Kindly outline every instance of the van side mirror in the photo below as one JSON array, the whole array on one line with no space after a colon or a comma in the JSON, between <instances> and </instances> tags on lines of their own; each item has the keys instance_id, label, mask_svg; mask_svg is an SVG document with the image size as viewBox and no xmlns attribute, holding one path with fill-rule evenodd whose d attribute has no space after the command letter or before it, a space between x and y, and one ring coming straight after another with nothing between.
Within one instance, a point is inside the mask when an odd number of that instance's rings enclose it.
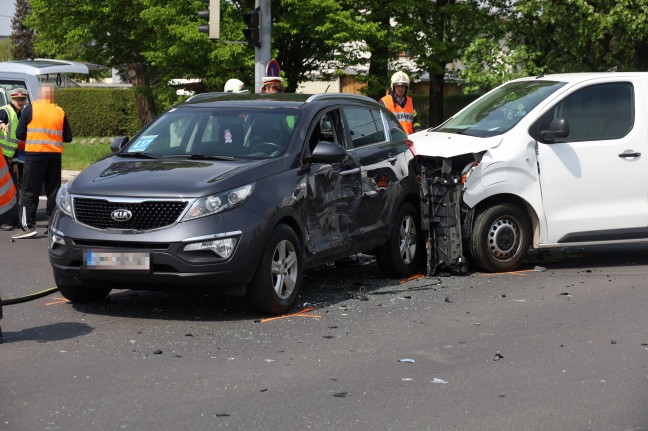
<instances>
[{"instance_id":1,"label":"van side mirror","mask_svg":"<svg viewBox=\"0 0 648 431\"><path fill-rule=\"evenodd\" d=\"M129 140L129 136L121 136L116 138L111 142L110 147L112 153L116 153L118 151L127 144Z\"/></svg>"},{"instance_id":2,"label":"van side mirror","mask_svg":"<svg viewBox=\"0 0 648 431\"><path fill-rule=\"evenodd\" d=\"M550 125L548 130L544 130L540 132L540 134L543 140L549 142L554 142L559 139L567 138L570 134L570 128L568 122L565 118L556 118L551 121Z\"/></svg>"}]
</instances>

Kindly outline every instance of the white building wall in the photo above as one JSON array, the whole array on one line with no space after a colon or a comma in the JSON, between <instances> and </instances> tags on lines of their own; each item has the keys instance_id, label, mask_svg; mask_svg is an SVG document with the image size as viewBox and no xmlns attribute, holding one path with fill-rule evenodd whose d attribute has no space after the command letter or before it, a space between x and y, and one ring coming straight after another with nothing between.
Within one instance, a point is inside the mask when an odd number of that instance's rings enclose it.
<instances>
[{"instance_id":1,"label":"white building wall","mask_svg":"<svg viewBox=\"0 0 648 431\"><path fill-rule=\"evenodd\" d=\"M337 93L341 91L341 86L339 77L335 80L331 81L311 81L303 82L299 84L296 92L306 94L331 93Z\"/></svg>"}]
</instances>

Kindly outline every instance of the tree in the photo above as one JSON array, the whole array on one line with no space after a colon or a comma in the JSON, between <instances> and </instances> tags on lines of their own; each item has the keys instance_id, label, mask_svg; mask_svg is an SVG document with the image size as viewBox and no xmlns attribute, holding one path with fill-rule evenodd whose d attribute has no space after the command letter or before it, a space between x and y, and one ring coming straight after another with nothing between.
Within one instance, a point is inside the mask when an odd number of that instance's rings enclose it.
<instances>
[{"instance_id":1,"label":"tree","mask_svg":"<svg viewBox=\"0 0 648 431\"><path fill-rule=\"evenodd\" d=\"M15 0L15 14L11 21L12 27L12 32L10 37L12 45L12 55L14 59L35 58L35 53L33 44L34 30L26 25L25 18L31 13L31 9L29 0Z\"/></svg>"},{"instance_id":2,"label":"tree","mask_svg":"<svg viewBox=\"0 0 648 431\"><path fill-rule=\"evenodd\" d=\"M6 38L1 40L0 41L0 61L7 61L12 59L12 46L10 38Z\"/></svg>"},{"instance_id":3,"label":"tree","mask_svg":"<svg viewBox=\"0 0 648 431\"><path fill-rule=\"evenodd\" d=\"M438 126L443 120L443 90L446 71L446 65L461 57L482 24L486 17L479 1L473 0L442 0L430 1L408 0L405 7L399 15L395 17L400 26L395 34L403 41L410 56L422 71L427 71L430 77L429 102L429 124Z\"/></svg>"},{"instance_id":4,"label":"tree","mask_svg":"<svg viewBox=\"0 0 648 431\"><path fill-rule=\"evenodd\" d=\"M320 72L329 65L340 68L366 61L362 55L365 49L362 44L357 43L375 31L381 30L374 23L368 22L353 9L348 7L348 2L337 0L273 0L272 5L272 46L287 81L287 92L295 91L299 83L308 79L308 73Z\"/></svg>"},{"instance_id":5,"label":"tree","mask_svg":"<svg viewBox=\"0 0 648 431\"><path fill-rule=\"evenodd\" d=\"M492 0L484 2L492 17L482 28L484 32L476 38L464 58L466 69L464 75L471 89L488 89L512 78L543 73L568 72L603 71L613 68L617 70L646 70L648 66L648 28L645 24L648 13L648 0L519 0L515 1Z\"/></svg>"}]
</instances>

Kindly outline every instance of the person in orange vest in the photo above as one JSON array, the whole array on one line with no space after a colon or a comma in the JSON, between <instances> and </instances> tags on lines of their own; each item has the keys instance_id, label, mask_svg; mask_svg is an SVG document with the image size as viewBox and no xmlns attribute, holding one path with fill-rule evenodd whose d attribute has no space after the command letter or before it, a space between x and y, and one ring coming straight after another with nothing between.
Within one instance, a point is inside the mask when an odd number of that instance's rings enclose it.
<instances>
[{"instance_id":1,"label":"person in orange vest","mask_svg":"<svg viewBox=\"0 0 648 431\"><path fill-rule=\"evenodd\" d=\"M24 108L28 95L27 89L21 88L14 88L10 92L11 103L4 106L0 107L0 145L4 157L8 165L15 186L18 193L18 202L22 183L22 175L24 164L24 142L17 139L15 134L21 113ZM17 211L15 219L0 225L0 230L11 230L20 227Z\"/></svg>"},{"instance_id":2,"label":"person in orange vest","mask_svg":"<svg viewBox=\"0 0 648 431\"><path fill-rule=\"evenodd\" d=\"M63 109L54 103L54 88L48 84L41 86L40 97L23 110L16 132L16 137L25 141L25 164L23 174L23 186L20 218L23 230L11 237L15 239L21 239L36 236L36 215L40 191L43 186L47 197L46 214L49 220L56 206L56 196L61 184L61 161L63 150L63 142L72 142L72 132L66 115Z\"/></svg>"},{"instance_id":3,"label":"person in orange vest","mask_svg":"<svg viewBox=\"0 0 648 431\"><path fill-rule=\"evenodd\" d=\"M414 108L412 99L407 93L410 83L408 75L403 72L395 72L391 78L391 89L389 93L378 101L385 106L392 112L393 112L407 134L411 134L422 129L418 119L417 114Z\"/></svg>"}]
</instances>

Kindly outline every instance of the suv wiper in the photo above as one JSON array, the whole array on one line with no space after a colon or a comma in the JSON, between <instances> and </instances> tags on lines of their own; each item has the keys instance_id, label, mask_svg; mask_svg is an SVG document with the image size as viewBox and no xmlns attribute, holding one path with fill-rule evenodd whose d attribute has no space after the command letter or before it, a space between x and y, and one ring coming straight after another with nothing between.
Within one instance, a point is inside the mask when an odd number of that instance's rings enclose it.
<instances>
[{"instance_id":1,"label":"suv wiper","mask_svg":"<svg viewBox=\"0 0 648 431\"><path fill-rule=\"evenodd\" d=\"M160 156L149 153L143 152L121 152L116 154L119 157L124 157L141 158L156 159Z\"/></svg>"},{"instance_id":2,"label":"suv wiper","mask_svg":"<svg viewBox=\"0 0 648 431\"><path fill-rule=\"evenodd\" d=\"M232 160L236 159L232 156L218 155L207 155L202 153L199 153L195 154L187 155L188 158L194 160Z\"/></svg>"}]
</instances>

